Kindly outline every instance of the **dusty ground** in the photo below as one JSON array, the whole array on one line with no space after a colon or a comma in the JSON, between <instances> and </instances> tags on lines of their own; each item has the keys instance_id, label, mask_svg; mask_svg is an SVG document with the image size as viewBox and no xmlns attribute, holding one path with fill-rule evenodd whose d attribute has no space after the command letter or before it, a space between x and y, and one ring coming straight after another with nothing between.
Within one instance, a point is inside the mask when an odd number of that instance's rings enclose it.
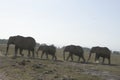
<instances>
[{"instance_id":1,"label":"dusty ground","mask_svg":"<svg viewBox=\"0 0 120 80\"><path fill-rule=\"evenodd\" d=\"M18 57L17 59L13 59L10 57L2 57L4 56L0 57L0 80L120 80L120 65L107 65L95 64L91 63L87 64L80 63L67 61L68 62L62 61L55 61L42 59L33 59Z\"/></svg>"}]
</instances>

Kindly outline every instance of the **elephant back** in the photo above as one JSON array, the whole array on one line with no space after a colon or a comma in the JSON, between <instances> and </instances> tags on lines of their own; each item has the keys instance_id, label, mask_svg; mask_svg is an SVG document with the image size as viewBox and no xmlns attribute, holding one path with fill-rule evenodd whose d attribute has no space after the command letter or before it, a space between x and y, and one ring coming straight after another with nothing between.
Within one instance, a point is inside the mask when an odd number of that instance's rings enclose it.
<instances>
[{"instance_id":1,"label":"elephant back","mask_svg":"<svg viewBox=\"0 0 120 80\"><path fill-rule=\"evenodd\" d=\"M64 50L64 51L68 52L67 51L71 53L73 53L77 55L80 55L84 53L83 48L80 46L72 45L68 45L70 46L66 46Z\"/></svg>"},{"instance_id":2,"label":"elephant back","mask_svg":"<svg viewBox=\"0 0 120 80\"><path fill-rule=\"evenodd\" d=\"M56 47L54 45L50 45L49 47L48 45L49 50L51 53L55 53L56 51Z\"/></svg>"},{"instance_id":3,"label":"elephant back","mask_svg":"<svg viewBox=\"0 0 120 80\"><path fill-rule=\"evenodd\" d=\"M36 42L34 38L30 37L17 36L16 35L15 44L15 45L24 49L34 48L36 44Z\"/></svg>"},{"instance_id":4,"label":"elephant back","mask_svg":"<svg viewBox=\"0 0 120 80\"><path fill-rule=\"evenodd\" d=\"M89 52L94 53L98 53L102 55L102 54L105 55L103 54L108 55L106 54L110 55L111 53L111 51L106 47L100 47L96 46L98 47L92 47L91 51Z\"/></svg>"}]
</instances>

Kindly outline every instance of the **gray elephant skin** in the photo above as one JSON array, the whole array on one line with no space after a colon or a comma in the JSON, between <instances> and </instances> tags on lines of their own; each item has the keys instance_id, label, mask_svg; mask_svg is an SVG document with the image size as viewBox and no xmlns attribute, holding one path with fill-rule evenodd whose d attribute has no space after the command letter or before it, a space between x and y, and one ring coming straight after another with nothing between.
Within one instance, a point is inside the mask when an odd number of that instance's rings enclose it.
<instances>
[{"instance_id":1,"label":"gray elephant skin","mask_svg":"<svg viewBox=\"0 0 120 80\"><path fill-rule=\"evenodd\" d=\"M69 45L67 46L66 46L63 52L63 57L65 61L65 53L68 52L69 52L69 54L66 60L67 60L71 57L72 62L73 60L73 55L75 55L79 57L78 60L79 62L81 57L82 58L84 63L85 61L83 48L79 46L73 45Z\"/></svg>"},{"instance_id":2,"label":"gray elephant skin","mask_svg":"<svg viewBox=\"0 0 120 80\"><path fill-rule=\"evenodd\" d=\"M16 58L17 54L19 48L20 52L20 55L23 56L24 56L22 53L23 50L28 50L28 54L29 52L28 56L30 56L30 51L32 51L32 57L34 57L34 49L36 45L36 42L34 38L30 37L25 37L21 36L17 35L19 36L10 36L7 44L6 55L8 54L9 46L10 45L12 44L15 45L15 55L14 55Z\"/></svg>"},{"instance_id":3,"label":"gray elephant skin","mask_svg":"<svg viewBox=\"0 0 120 80\"><path fill-rule=\"evenodd\" d=\"M56 52L56 47L53 45L48 45L44 44L46 45L40 45L36 53L38 57L38 52L41 51L42 51L41 58L42 60L43 55L46 54L46 58L48 59L48 55L51 55L52 56L52 60L57 60L57 58L55 54Z\"/></svg>"},{"instance_id":4,"label":"gray elephant skin","mask_svg":"<svg viewBox=\"0 0 120 80\"><path fill-rule=\"evenodd\" d=\"M105 58L109 59L108 60L108 64L111 64L110 57L111 59L111 51L106 47L100 47L96 46L98 47L92 47L90 51L88 61L90 60L92 52L93 53L95 53L95 61L98 61L101 56L103 59L102 63L104 63Z\"/></svg>"}]
</instances>

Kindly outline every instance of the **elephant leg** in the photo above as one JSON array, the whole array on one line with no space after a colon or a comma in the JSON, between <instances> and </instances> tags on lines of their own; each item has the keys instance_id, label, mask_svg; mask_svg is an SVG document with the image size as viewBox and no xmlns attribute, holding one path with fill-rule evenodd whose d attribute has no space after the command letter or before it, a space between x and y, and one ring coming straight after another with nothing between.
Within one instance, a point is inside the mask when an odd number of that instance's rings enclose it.
<instances>
[{"instance_id":1,"label":"elephant leg","mask_svg":"<svg viewBox=\"0 0 120 80\"><path fill-rule=\"evenodd\" d=\"M38 57L38 53L39 51L36 52L37 57Z\"/></svg>"},{"instance_id":2,"label":"elephant leg","mask_svg":"<svg viewBox=\"0 0 120 80\"><path fill-rule=\"evenodd\" d=\"M56 59L55 58L55 56L53 52L51 55L52 56L52 60Z\"/></svg>"},{"instance_id":3,"label":"elephant leg","mask_svg":"<svg viewBox=\"0 0 120 80\"><path fill-rule=\"evenodd\" d=\"M95 57L95 63L97 59L97 58L96 54Z\"/></svg>"},{"instance_id":4,"label":"elephant leg","mask_svg":"<svg viewBox=\"0 0 120 80\"><path fill-rule=\"evenodd\" d=\"M98 63L99 63L99 57L101 56L96 55L95 58L95 62Z\"/></svg>"},{"instance_id":5,"label":"elephant leg","mask_svg":"<svg viewBox=\"0 0 120 80\"><path fill-rule=\"evenodd\" d=\"M85 59L83 55L82 58L84 63L85 63Z\"/></svg>"},{"instance_id":6,"label":"elephant leg","mask_svg":"<svg viewBox=\"0 0 120 80\"><path fill-rule=\"evenodd\" d=\"M105 58L103 57L102 65L103 63L104 65Z\"/></svg>"},{"instance_id":7,"label":"elephant leg","mask_svg":"<svg viewBox=\"0 0 120 80\"><path fill-rule=\"evenodd\" d=\"M28 57L32 56L30 54L30 50L28 50Z\"/></svg>"},{"instance_id":8,"label":"elephant leg","mask_svg":"<svg viewBox=\"0 0 120 80\"><path fill-rule=\"evenodd\" d=\"M34 50L33 48L32 53L32 57L34 58L35 57Z\"/></svg>"},{"instance_id":9,"label":"elephant leg","mask_svg":"<svg viewBox=\"0 0 120 80\"><path fill-rule=\"evenodd\" d=\"M55 59L53 60L57 60L57 58L55 54L52 55L52 60Z\"/></svg>"},{"instance_id":10,"label":"elephant leg","mask_svg":"<svg viewBox=\"0 0 120 80\"><path fill-rule=\"evenodd\" d=\"M63 58L65 62L65 50L63 53Z\"/></svg>"},{"instance_id":11,"label":"elephant leg","mask_svg":"<svg viewBox=\"0 0 120 80\"><path fill-rule=\"evenodd\" d=\"M24 55L22 53L23 49L20 49L20 54L23 58Z\"/></svg>"},{"instance_id":12,"label":"elephant leg","mask_svg":"<svg viewBox=\"0 0 120 80\"><path fill-rule=\"evenodd\" d=\"M96 61L100 58L99 57L97 54L95 57L95 61Z\"/></svg>"},{"instance_id":13,"label":"elephant leg","mask_svg":"<svg viewBox=\"0 0 120 80\"><path fill-rule=\"evenodd\" d=\"M55 54L54 57L56 61L57 59L56 55Z\"/></svg>"},{"instance_id":14,"label":"elephant leg","mask_svg":"<svg viewBox=\"0 0 120 80\"><path fill-rule=\"evenodd\" d=\"M73 62L73 54L70 54L71 59Z\"/></svg>"},{"instance_id":15,"label":"elephant leg","mask_svg":"<svg viewBox=\"0 0 120 80\"><path fill-rule=\"evenodd\" d=\"M81 57L79 55L78 60L79 63Z\"/></svg>"},{"instance_id":16,"label":"elephant leg","mask_svg":"<svg viewBox=\"0 0 120 80\"><path fill-rule=\"evenodd\" d=\"M46 51L46 59L50 59L48 57L48 53Z\"/></svg>"},{"instance_id":17,"label":"elephant leg","mask_svg":"<svg viewBox=\"0 0 120 80\"><path fill-rule=\"evenodd\" d=\"M43 50L42 52L41 56L41 60L44 54Z\"/></svg>"},{"instance_id":18,"label":"elephant leg","mask_svg":"<svg viewBox=\"0 0 120 80\"><path fill-rule=\"evenodd\" d=\"M70 53L69 54L66 60L68 61L70 56L71 56Z\"/></svg>"},{"instance_id":19,"label":"elephant leg","mask_svg":"<svg viewBox=\"0 0 120 80\"><path fill-rule=\"evenodd\" d=\"M71 54L71 59L73 62L73 54Z\"/></svg>"},{"instance_id":20,"label":"elephant leg","mask_svg":"<svg viewBox=\"0 0 120 80\"><path fill-rule=\"evenodd\" d=\"M110 56L108 59L108 63L110 66L111 63Z\"/></svg>"},{"instance_id":21,"label":"elephant leg","mask_svg":"<svg viewBox=\"0 0 120 80\"><path fill-rule=\"evenodd\" d=\"M54 60L55 56L56 55L52 55L52 60Z\"/></svg>"},{"instance_id":22,"label":"elephant leg","mask_svg":"<svg viewBox=\"0 0 120 80\"><path fill-rule=\"evenodd\" d=\"M15 46L15 53L14 57L17 57L18 48L19 47Z\"/></svg>"}]
</instances>

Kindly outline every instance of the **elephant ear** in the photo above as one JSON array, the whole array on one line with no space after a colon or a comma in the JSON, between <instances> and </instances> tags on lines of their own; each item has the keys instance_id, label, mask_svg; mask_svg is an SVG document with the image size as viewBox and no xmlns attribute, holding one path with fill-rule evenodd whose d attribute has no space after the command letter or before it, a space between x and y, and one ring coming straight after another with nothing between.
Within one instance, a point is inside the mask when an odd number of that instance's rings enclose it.
<instances>
[{"instance_id":1,"label":"elephant ear","mask_svg":"<svg viewBox=\"0 0 120 80\"><path fill-rule=\"evenodd\" d=\"M18 44L24 41L25 37L21 36L14 36L14 40L13 38L14 44Z\"/></svg>"},{"instance_id":2,"label":"elephant ear","mask_svg":"<svg viewBox=\"0 0 120 80\"><path fill-rule=\"evenodd\" d=\"M10 36L7 44L14 44L15 39L14 36L11 36L11 38Z\"/></svg>"},{"instance_id":3,"label":"elephant ear","mask_svg":"<svg viewBox=\"0 0 120 80\"><path fill-rule=\"evenodd\" d=\"M89 52L92 53L96 53L98 51L99 47L92 47L91 51Z\"/></svg>"},{"instance_id":4,"label":"elephant ear","mask_svg":"<svg viewBox=\"0 0 120 80\"><path fill-rule=\"evenodd\" d=\"M13 36L12 39L14 45L16 41L16 36Z\"/></svg>"}]
</instances>

